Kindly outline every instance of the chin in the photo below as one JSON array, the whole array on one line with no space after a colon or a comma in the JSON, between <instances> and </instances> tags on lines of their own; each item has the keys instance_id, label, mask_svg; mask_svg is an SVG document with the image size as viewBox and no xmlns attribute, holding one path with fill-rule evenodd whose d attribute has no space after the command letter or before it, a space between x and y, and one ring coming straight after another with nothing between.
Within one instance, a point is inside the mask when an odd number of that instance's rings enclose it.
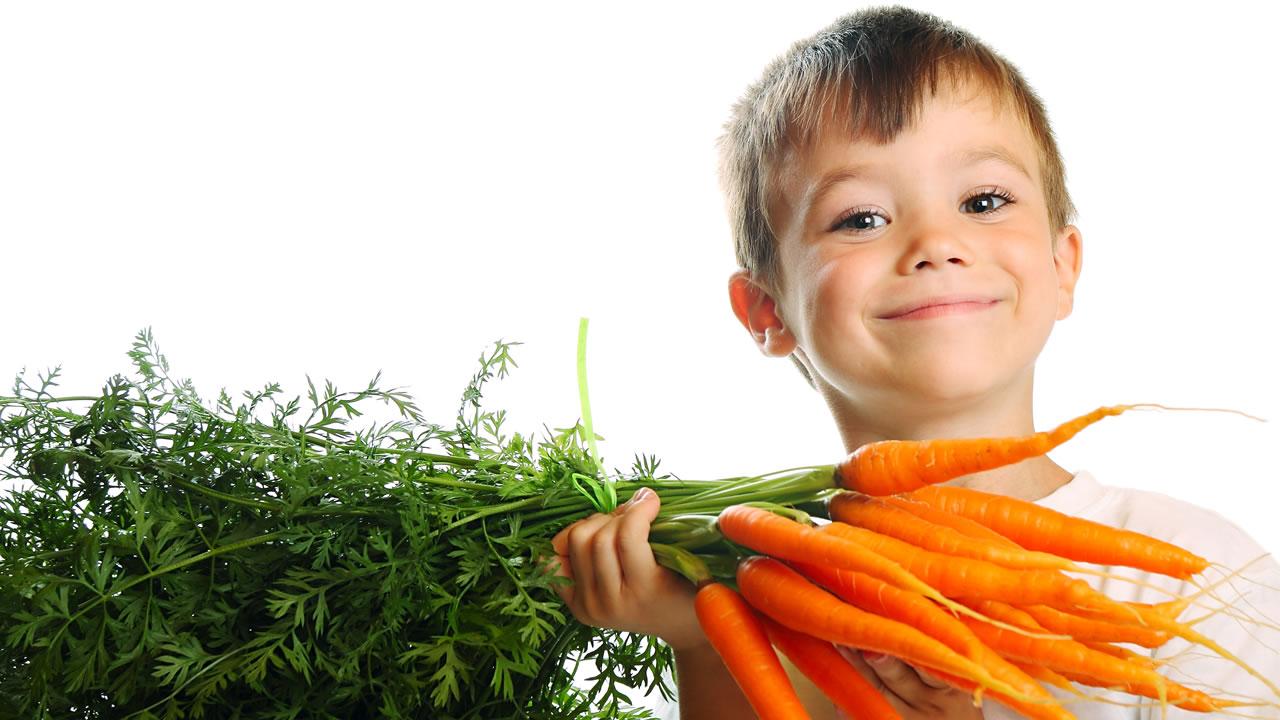
<instances>
[{"instance_id":1,"label":"chin","mask_svg":"<svg viewBox=\"0 0 1280 720\"><path fill-rule=\"evenodd\" d=\"M907 396L918 398L934 403L957 403L988 395L997 387L1006 384L996 371L998 367L987 363L976 365L954 363L948 364L943 363L916 369L907 373L899 387L903 387Z\"/></svg>"}]
</instances>

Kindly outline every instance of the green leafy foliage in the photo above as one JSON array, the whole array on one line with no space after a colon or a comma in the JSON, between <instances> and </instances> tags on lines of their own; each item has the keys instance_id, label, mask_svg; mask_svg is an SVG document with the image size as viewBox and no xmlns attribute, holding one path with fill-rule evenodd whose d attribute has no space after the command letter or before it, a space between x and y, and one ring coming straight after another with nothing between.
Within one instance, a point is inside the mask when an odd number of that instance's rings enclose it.
<instances>
[{"instance_id":1,"label":"green leafy foliage","mask_svg":"<svg viewBox=\"0 0 1280 720\"><path fill-rule=\"evenodd\" d=\"M307 406L272 383L235 401L224 391L212 405L203 402L190 381L174 379L149 330L143 330L129 353L137 376L110 378L99 397L55 398L57 369L31 383L19 373L11 397L0 397L0 480L14 488L0 496L0 717L120 719L216 718L273 719L298 718L642 718L648 713L628 708L630 688L670 693L660 679L672 662L669 649L648 637L586 627L569 618L543 565L555 531L593 510L580 481L602 478L579 426L550 430L542 441L505 431L505 413L482 407L484 384L514 368L509 343L496 342L465 389L453 427L428 422L406 392L380 387L380 376L354 393L308 380ZM663 481L651 456L615 478L621 493ZM395 409L396 420L357 430L351 422L377 401ZM573 683L574 668L588 660L601 669L584 690Z\"/></svg>"}]
</instances>

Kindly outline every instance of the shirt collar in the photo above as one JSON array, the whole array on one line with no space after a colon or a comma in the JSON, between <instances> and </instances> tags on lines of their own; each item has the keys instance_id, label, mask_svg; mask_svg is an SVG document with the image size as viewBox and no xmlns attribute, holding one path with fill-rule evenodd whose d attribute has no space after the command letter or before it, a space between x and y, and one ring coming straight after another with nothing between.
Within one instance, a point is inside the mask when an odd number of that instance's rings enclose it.
<instances>
[{"instance_id":1,"label":"shirt collar","mask_svg":"<svg viewBox=\"0 0 1280 720\"><path fill-rule=\"evenodd\" d=\"M1035 503L1053 510L1069 515L1080 515L1085 509L1101 500L1106 491L1088 471L1081 471L1074 474L1072 479Z\"/></svg>"}]
</instances>

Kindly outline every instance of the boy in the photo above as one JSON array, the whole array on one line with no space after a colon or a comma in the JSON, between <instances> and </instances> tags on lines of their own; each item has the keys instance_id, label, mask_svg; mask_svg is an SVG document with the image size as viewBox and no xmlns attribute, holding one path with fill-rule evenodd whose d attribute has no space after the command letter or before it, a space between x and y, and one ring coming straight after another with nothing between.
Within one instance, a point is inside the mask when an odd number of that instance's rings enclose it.
<instances>
[{"instance_id":1,"label":"boy","mask_svg":"<svg viewBox=\"0 0 1280 720\"><path fill-rule=\"evenodd\" d=\"M1055 322L1070 314L1082 258L1082 238L1065 184L1063 165L1042 105L1015 68L968 34L932 16L900 7L870 9L842 18L775 61L735 108L721 140L721 178L741 269L729 279L733 313L766 355L791 358L830 409L847 451L879 439L1020 435L1032 433L1033 366ZM648 526L660 508L656 496L646 493L611 515L596 515L566 528L554 541L565 573L576 581L562 593L574 615L584 623L654 634L675 650L681 718L748 718L754 715L697 626L690 585L656 565L646 543ZM1235 569L1264 553L1243 533L1213 513L1154 494L1106 488L1043 457L953 483L1033 501L1094 520L1163 537ZM845 656L907 718L1015 717L996 702L974 707L971 697L896 659L849 651ZM1222 660L1197 659L1177 640L1156 651L1156 658L1175 658L1162 669L1172 679L1275 701L1260 683ZM1280 677L1280 657L1221 614L1197 626L1269 677ZM1096 702L1070 706L1080 718L1150 717L1155 711ZM1149 602L1168 598L1150 586L1094 581L1113 597ZM814 718L835 717L835 710L807 682L791 673ZM1280 619L1276 594L1245 583L1253 610ZM1116 572L1184 594L1190 587L1166 578L1116 568ZM1280 587L1280 568L1269 558L1250 576ZM1088 688L1089 693L1133 705L1134 696Z\"/></svg>"}]
</instances>

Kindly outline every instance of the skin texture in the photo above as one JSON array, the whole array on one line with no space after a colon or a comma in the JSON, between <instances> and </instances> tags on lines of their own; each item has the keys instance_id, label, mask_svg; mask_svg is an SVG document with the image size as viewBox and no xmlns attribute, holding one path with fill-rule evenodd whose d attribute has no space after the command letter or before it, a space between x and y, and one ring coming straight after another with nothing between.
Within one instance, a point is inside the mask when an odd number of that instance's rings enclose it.
<instances>
[{"instance_id":1,"label":"skin texture","mask_svg":"<svg viewBox=\"0 0 1280 720\"><path fill-rule=\"evenodd\" d=\"M1030 434L1034 431L1031 402L1035 361L1055 322L1070 315L1082 257L1082 237L1076 227L1049 228L1034 140L1015 115L964 88L946 88L925 103L919 122L883 147L825 135L807 152L792 153L780 166L770 216L779 239L781 286L772 288L740 271L729 279L733 311L763 353L773 357L796 356L805 365L835 419L847 452L873 440ZM883 684L888 698L916 717L962 717L974 714L956 701L955 692L891 657L878 663L854 663L868 678ZM1070 474L1045 457L959 479L956 483L1033 501L1069 481ZM894 316L904 307L931 296L969 294L987 302L950 309L963 311L922 318ZM999 145L1030 172L1030 177L995 159L966 166L955 159L967 149ZM859 163L866 171L818 193L824 179ZM996 188L1012 196L1013 202L982 194Z\"/></svg>"},{"instance_id":2,"label":"skin texture","mask_svg":"<svg viewBox=\"0 0 1280 720\"><path fill-rule=\"evenodd\" d=\"M840 647L841 654L884 696L903 718L983 718L981 709L974 707L971 694L954 688L925 671L919 670L890 656ZM837 709L830 717L847 718L846 714Z\"/></svg>"},{"instance_id":3,"label":"skin texture","mask_svg":"<svg viewBox=\"0 0 1280 720\"><path fill-rule=\"evenodd\" d=\"M920 121L884 147L827 136L806 153L792 153L781 166L770 217L779 237L781 288L771 288L741 271L732 275L729 290L734 312L764 354L779 358L794 354L809 370L832 413L847 451L876 440L1017 435L1033 432L1031 398L1034 363L1055 322L1070 315L1082 254L1082 237L1075 226L1049 229L1033 139L1016 117L962 91L926 101ZM1031 499L1042 497L1070 477L1045 458L972 476L963 484ZM989 308L929 319L886 318L905 303L949 293L972 293L995 301ZM968 149L995 144L1008 148L1032 174L1033 180L995 160L958 166L953 157ZM840 182L821 198L813 195L824 177L863 162L871 166L862 179ZM969 198L994 186L1011 193L1014 204L988 196ZM842 214L851 210L865 212L835 227Z\"/></svg>"},{"instance_id":4,"label":"skin texture","mask_svg":"<svg viewBox=\"0 0 1280 720\"><path fill-rule=\"evenodd\" d=\"M553 538L557 574L575 580L575 585L557 588L573 616L584 624L647 633L657 636L673 648L679 672L678 683L682 718L753 717L754 712L701 630L694 607L695 590L689 582L657 564L648 545L649 527L660 508L659 496L651 492L637 495L609 515L598 513L570 525ZM810 704L820 704L811 686L800 691ZM788 672L794 679L796 674L788 667Z\"/></svg>"},{"instance_id":5,"label":"skin texture","mask_svg":"<svg viewBox=\"0 0 1280 720\"><path fill-rule=\"evenodd\" d=\"M792 152L777 169L770 211L781 261L781 284L774 288L742 271L730 276L729 295L733 312L762 353L779 359L794 355L805 365L831 412L847 452L875 440L1024 435L1034 432L1032 405L1034 363L1055 323L1070 314L1082 258L1082 237L1075 225L1050 229L1034 140L1017 116L966 90L943 87L938 96L927 99L917 122L885 146L835 135L821 136L813 147ZM644 541L658 505L654 498L610 516L596 515L566 528L555 540L562 573L579 581L563 594L572 613L584 623L656 634L676 649L682 718L752 717L743 697L698 630L692 607L692 587L656 564ZM982 717L968 696L890 656L870 663L853 650L845 656L907 720ZM958 479L955 484L1034 501L1070 480L1071 474L1044 457ZM960 293L983 297L984 303L950 307L933 317L891 317L905 305L933 296ZM999 144L1029 172L1029 176L993 159L962 165L955 158L970 149ZM795 672L791 675L813 718L836 718L835 709ZM837 182L820 196L816 192L825 178L855 165L867 166L859 178ZM995 186L1013 197L1012 203L988 194Z\"/></svg>"}]
</instances>

